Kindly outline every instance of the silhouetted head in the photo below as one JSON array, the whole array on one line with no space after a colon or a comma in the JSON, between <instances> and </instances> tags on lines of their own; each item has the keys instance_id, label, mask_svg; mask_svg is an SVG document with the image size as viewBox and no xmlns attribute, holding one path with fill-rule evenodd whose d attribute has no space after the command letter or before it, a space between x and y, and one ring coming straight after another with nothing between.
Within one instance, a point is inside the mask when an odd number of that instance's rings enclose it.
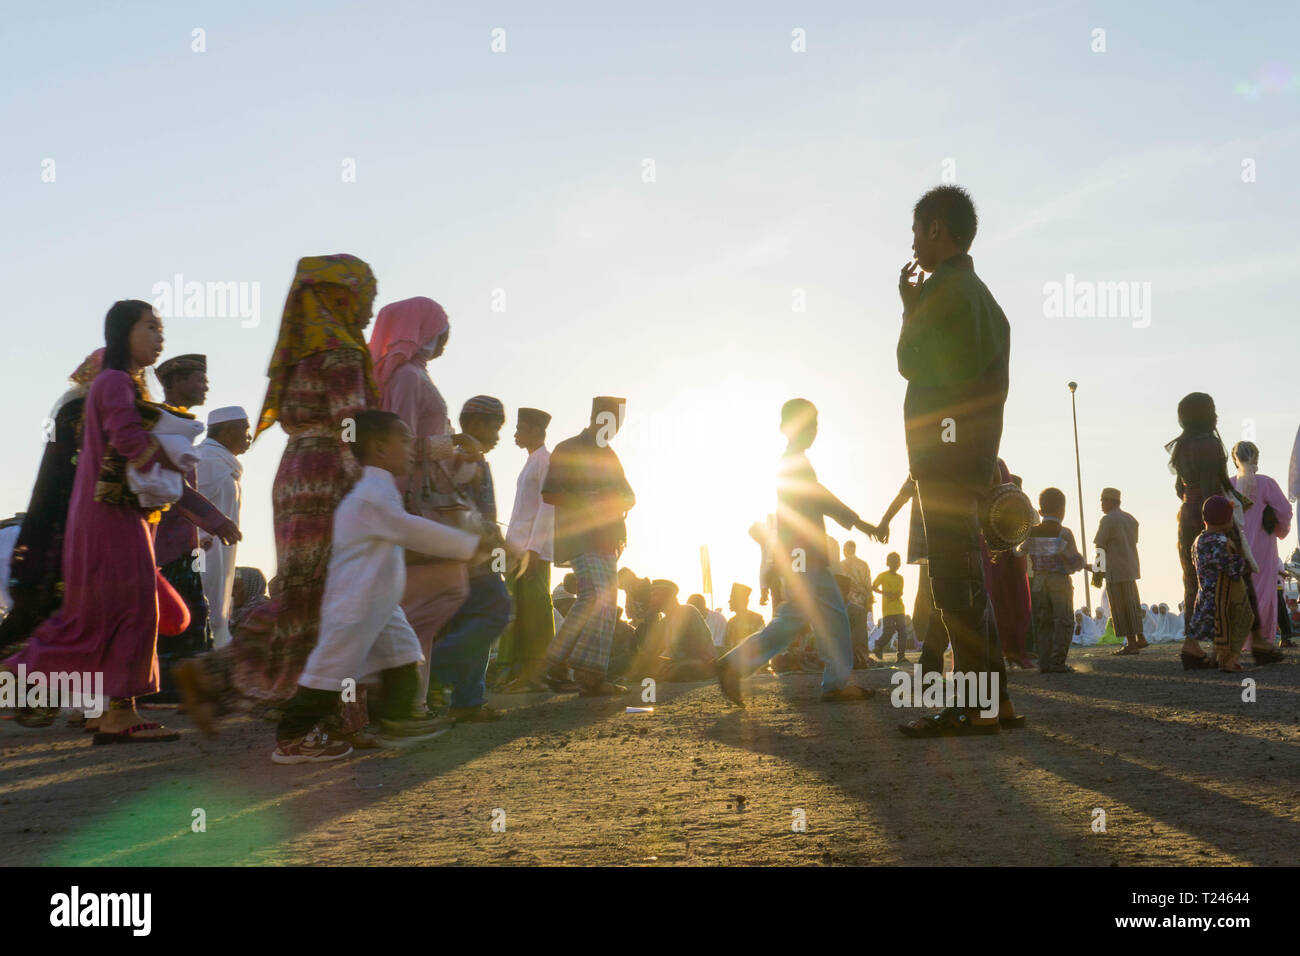
<instances>
[{"instance_id":1,"label":"silhouetted head","mask_svg":"<svg viewBox=\"0 0 1300 956\"><path fill-rule=\"evenodd\" d=\"M663 613L677 604L678 586L675 582L665 579L658 579L652 582L649 596L648 607L651 613Z\"/></svg>"},{"instance_id":2,"label":"silhouetted head","mask_svg":"<svg viewBox=\"0 0 1300 956\"><path fill-rule=\"evenodd\" d=\"M924 194L914 205L912 229L913 235L912 252L922 270L932 273L939 264L952 256L968 252L976 233L978 221L973 201L964 188L949 184L935 187Z\"/></svg>"},{"instance_id":3,"label":"silhouetted head","mask_svg":"<svg viewBox=\"0 0 1300 956\"><path fill-rule=\"evenodd\" d=\"M1065 495L1059 488L1049 487L1041 492L1039 496L1039 512L1042 517L1049 518L1062 519L1065 513L1066 499Z\"/></svg>"},{"instance_id":4,"label":"silhouetted head","mask_svg":"<svg viewBox=\"0 0 1300 956\"><path fill-rule=\"evenodd\" d=\"M1194 433L1210 432L1214 430L1217 424L1217 413L1213 399L1208 393L1195 392L1187 394L1179 403L1177 410L1179 424L1184 431Z\"/></svg>"},{"instance_id":5,"label":"silhouetted head","mask_svg":"<svg viewBox=\"0 0 1300 956\"><path fill-rule=\"evenodd\" d=\"M787 438L791 446L799 450L804 450L812 445L817 435L818 425L818 414L815 405L806 399L796 398L786 402L781 408L781 431Z\"/></svg>"},{"instance_id":6,"label":"silhouetted head","mask_svg":"<svg viewBox=\"0 0 1300 956\"><path fill-rule=\"evenodd\" d=\"M729 609L737 613L746 608L753 590L749 587L735 582L732 586L729 597Z\"/></svg>"},{"instance_id":7,"label":"silhouetted head","mask_svg":"<svg viewBox=\"0 0 1300 956\"><path fill-rule=\"evenodd\" d=\"M530 451L537 449L545 444L547 428L551 419L550 415L537 409L527 408L520 408L517 413L517 426L514 436L515 445Z\"/></svg>"}]
</instances>

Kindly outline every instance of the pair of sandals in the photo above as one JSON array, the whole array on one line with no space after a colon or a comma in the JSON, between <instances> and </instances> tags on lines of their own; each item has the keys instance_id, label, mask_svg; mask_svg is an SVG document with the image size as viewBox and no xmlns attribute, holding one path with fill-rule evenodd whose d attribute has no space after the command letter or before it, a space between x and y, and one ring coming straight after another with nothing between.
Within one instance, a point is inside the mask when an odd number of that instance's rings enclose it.
<instances>
[{"instance_id":1,"label":"pair of sandals","mask_svg":"<svg viewBox=\"0 0 1300 956\"><path fill-rule=\"evenodd\" d=\"M901 733L912 738L925 738L992 735L1005 730L1021 729L1025 726L1026 718L1019 714L1004 715L992 722L975 722L968 711L954 707L946 708L938 714L921 717L907 724L898 725Z\"/></svg>"}]
</instances>

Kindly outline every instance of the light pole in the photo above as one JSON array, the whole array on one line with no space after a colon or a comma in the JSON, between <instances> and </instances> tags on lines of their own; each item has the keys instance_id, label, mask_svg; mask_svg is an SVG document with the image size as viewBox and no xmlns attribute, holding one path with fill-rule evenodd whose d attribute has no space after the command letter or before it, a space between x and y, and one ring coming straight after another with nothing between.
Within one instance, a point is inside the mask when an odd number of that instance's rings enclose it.
<instances>
[{"instance_id":1,"label":"light pole","mask_svg":"<svg viewBox=\"0 0 1300 956\"><path fill-rule=\"evenodd\" d=\"M1071 395L1072 415L1074 431L1074 440L1076 459L1076 475L1079 500L1081 541L1086 545L1087 539L1084 523L1084 512L1078 439L1077 414L1075 403L1076 382L1071 381L1067 384ZM1089 576L1085 568L1084 574L1085 596L1085 604L1090 616L1092 611L1090 597Z\"/></svg>"}]
</instances>

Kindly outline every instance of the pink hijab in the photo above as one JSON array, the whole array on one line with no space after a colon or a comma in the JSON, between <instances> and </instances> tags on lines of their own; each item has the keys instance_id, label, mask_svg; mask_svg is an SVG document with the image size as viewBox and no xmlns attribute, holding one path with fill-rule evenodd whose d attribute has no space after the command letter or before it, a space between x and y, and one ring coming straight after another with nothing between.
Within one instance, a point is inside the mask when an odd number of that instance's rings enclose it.
<instances>
[{"instance_id":1,"label":"pink hijab","mask_svg":"<svg viewBox=\"0 0 1300 956\"><path fill-rule=\"evenodd\" d=\"M369 345L374 362L376 380L381 393L394 372L409 360L427 343L449 329L449 319L444 309L433 300L421 295L385 305L379 312Z\"/></svg>"}]
</instances>

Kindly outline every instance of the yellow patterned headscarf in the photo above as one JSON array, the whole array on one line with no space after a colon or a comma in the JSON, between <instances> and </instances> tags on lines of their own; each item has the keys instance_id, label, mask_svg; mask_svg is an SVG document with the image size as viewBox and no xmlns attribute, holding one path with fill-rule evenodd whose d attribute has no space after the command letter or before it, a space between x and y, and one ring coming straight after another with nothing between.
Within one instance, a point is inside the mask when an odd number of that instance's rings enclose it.
<instances>
[{"instance_id":1,"label":"yellow patterned headscarf","mask_svg":"<svg viewBox=\"0 0 1300 956\"><path fill-rule=\"evenodd\" d=\"M294 280L285 304L277 342L268 371L269 385L254 437L271 426L279 417L281 400L293 366L310 355L334 349L355 349L364 356L367 389L375 406L379 405L379 395L373 375L371 355L365 339L364 328L373 311L373 303L377 293L377 282L369 266L356 256L337 255L306 257L299 260Z\"/></svg>"}]
</instances>

